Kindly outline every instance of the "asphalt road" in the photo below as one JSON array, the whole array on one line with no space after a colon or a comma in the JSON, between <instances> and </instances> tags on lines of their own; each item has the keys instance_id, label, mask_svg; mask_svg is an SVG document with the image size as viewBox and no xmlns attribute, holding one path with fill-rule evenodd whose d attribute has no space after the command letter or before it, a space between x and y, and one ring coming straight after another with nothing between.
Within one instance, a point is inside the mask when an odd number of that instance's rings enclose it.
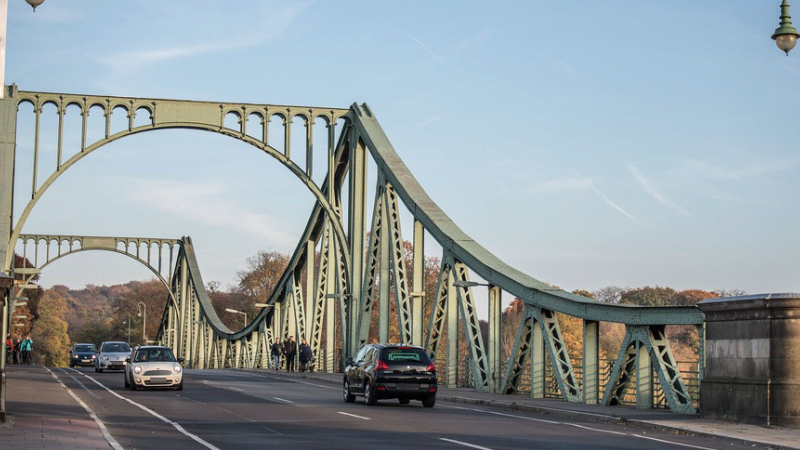
<instances>
[{"instance_id":1,"label":"asphalt road","mask_svg":"<svg viewBox=\"0 0 800 450\"><path fill-rule=\"evenodd\" d=\"M258 446L293 449L362 449L366 450L423 449L684 449L754 449L735 440L666 433L631 426L592 422L438 401L434 408L423 408L420 401L401 406L396 400L381 401L374 407L366 406L360 397L352 404L343 401L340 387L325 382L238 371L207 371L187 370L184 391L166 390L129 391L123 387L122 372L94 373L91 368L71 369L53 369L59 379L93 410L113 438L124 449L252 449Z\"/></svg>"}]
</instances>

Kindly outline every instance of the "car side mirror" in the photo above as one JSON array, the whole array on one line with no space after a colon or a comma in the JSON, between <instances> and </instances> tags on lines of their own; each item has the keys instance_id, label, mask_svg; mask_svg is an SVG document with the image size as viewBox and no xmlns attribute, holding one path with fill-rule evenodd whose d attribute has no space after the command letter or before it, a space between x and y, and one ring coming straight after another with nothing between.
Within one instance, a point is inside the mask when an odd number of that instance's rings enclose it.
<instances>
[{"instance_id":1,"label":"car side mirror","mask_svg":"<svg viewBox=\"0 0 800 450\"><path fill-rule=\"evenodd\" d=\"M346 365L353 365L354 361L353 361L352 357L347 357L345 361Z\"/></svg>"},{"instance_id":2,"label":"car side mirror","mask_svg":"<svg viewBox=\"0 0 800 450\"><path fill-rule=\"evenodd\" d=\"M131 362L131 358L129 357L128 357L125 359L126 363L130 363Z\"/></svg>"},{"instance_id":3,"label":"car side mirror","mask_svg":"<svg viewBox=\"0 0 800 450\"><path fill-rule=\"evenodd\" d=\"M181 364L183 364L183 363L185 360L185 358L177 358L177 362Z\"/></svg>"}]
</instances>

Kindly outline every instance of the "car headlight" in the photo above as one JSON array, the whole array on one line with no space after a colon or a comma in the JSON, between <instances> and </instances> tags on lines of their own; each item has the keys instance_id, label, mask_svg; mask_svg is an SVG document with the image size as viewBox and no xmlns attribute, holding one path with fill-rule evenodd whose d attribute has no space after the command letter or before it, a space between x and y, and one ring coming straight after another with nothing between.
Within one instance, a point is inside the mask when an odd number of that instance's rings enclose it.
<instances>
[{"instance_id":1,"label":"car headlight","mask_svg":"<svg viewBox=\"0 0 800 450\"><path fill-rule=\"evenodd\" d=\"M140 374L142 371L143 370L141 366L137 365L133 367L133 372L137 374Z\"/></svg>"},{"instance_id":2,"label":"car headlight","mask_svg":"<svg viewBox=\"0 0 800 450\"><path fill-rule=\"evenodd\" d=\"M107 355L103 355L102 358L104 361L108 361L109 359Z\"/></svg>"},{"instance_id":3,"label":"car headlight","mask_svg":"<svg viewBox=\"0 0 800 450\"><path fill-rule=\"evenodd\" d=\"M181 373L182 369L182 367L178 364L177 364L173 366L173 371L176 373Z\"/></svg>"}]
</instances>

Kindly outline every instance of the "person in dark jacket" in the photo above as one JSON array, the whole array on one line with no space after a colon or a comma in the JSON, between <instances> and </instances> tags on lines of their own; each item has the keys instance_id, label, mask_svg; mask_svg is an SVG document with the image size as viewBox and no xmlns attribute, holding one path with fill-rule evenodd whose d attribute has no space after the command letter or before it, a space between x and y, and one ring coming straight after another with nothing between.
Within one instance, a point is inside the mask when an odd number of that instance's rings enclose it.
<instances>
[{"instance_id":1,"label":"person in dark jacket","mask_svg":"<svg viewBox=\"0 0 800 450\"><path fill-rule=\"evenodd\" d=\"M294 371L296 355L297 355L297 344L294 340L293 336L290 336L286 342L284 346L284 355L286 359L286 370L292 372Z\"/></svg>"},{"instance_id":2,"label":"person in dark jacket","mask_svg":"<svg viewBox=\"0 0 800 450\"><path fill-rule=\"evenodd\" d=\"M273 358L276 372L279 369L281 358L284 352L284 348L282 343L281 343L279 338L276 338L275 341L271 347L271 354Z\"/></svg>"},{"instance_id":3,"label":"person in dark jacket","mask_svg":"<svg viewBox=\"0 0 800 450\"><path fill-rule=\"evenodd\" d=\"M307 343L306 339L302 339L299 348L299 353L300 369L302 373L309 369L309 365L313 358L313 354L311 348Z\"/></svg>"}]
</instances>

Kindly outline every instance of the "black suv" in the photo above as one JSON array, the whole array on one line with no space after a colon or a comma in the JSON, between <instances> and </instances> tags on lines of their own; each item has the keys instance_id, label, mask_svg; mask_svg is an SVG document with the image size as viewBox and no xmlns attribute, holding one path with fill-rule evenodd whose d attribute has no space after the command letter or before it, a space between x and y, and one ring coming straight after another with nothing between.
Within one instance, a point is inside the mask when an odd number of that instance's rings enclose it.
<instances>
[{"instance_id":1,"label":"black suv","mask_svg":"<svg viewBox=\"0 0 800 450\"><path fill-rule=\"evenodd\" d=\"M433 407L438 389L436 367L425 350L421 347L399 344L367 344L360 349L355 358L347 358L343 384L343 394L345 402L354 402L356 396L364 396L367 405L375 405L379 399L399 399L401 404L407 404L412 400L421 400L424 407Z\"/></svg>"}]
</instances>

